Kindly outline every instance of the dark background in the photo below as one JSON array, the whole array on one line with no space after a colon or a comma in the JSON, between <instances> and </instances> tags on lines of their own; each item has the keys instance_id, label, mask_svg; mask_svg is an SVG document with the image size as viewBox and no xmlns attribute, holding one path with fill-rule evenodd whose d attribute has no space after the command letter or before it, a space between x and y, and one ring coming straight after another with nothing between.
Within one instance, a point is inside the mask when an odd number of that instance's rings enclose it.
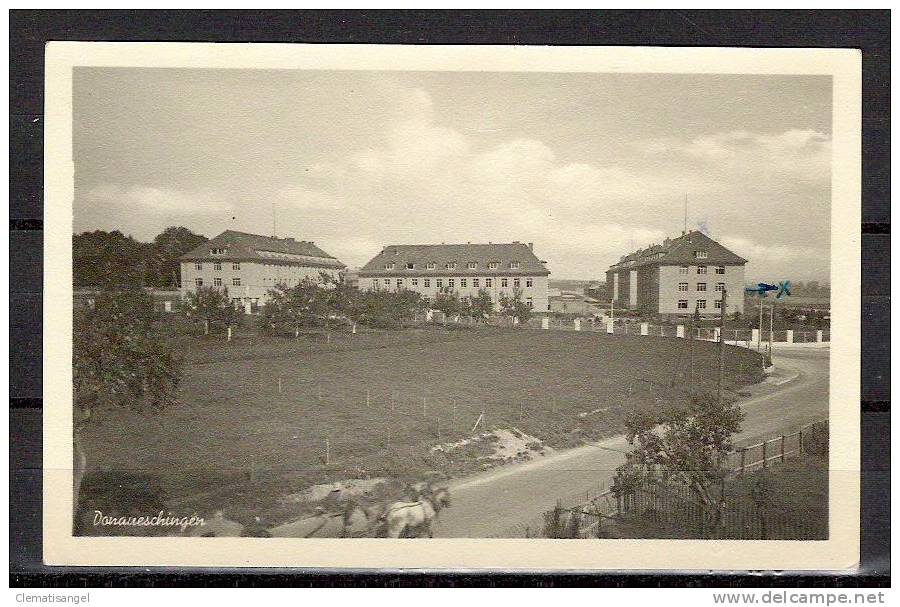
<instances>
[{"instance_id":1,"label":"dark background","mask_svg":"<svg viewBox=\"0 0 900 607\"><path fill-rule=\"evenodd\" d=\"M890 586L890 317L890 11L241 11L14 11L10 12L10 584L14 586L247 586L260 585L333 586L523 586ZM592 574L439 574L262 570L242 571L55 568L41 565L41 471L43 132L44 43L52 40L439 44L607 45L799 47L859 48L863 54L863 181L861 226L845 226L862 233L862 531L860 572L856 575L798 574L680 574L614 573Z\"/></svg>"}]
</instances>

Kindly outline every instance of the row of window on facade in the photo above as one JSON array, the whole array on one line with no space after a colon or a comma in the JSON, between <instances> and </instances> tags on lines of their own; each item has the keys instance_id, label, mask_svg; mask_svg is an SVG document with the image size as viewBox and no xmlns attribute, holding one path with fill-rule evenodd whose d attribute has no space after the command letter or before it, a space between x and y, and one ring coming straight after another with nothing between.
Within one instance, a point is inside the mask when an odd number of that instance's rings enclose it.
<instances>
[{"instance_id":1,"label":"row of window on facade","mask_svg":"<svg viewBox=\"0 0 900 607\"><path fill-rule=\"evenodd\" d=\"M459 278L459 288L468 288L470 280L472 288L480 288L482 285L482 279L478 278ZM493 288L495 278L484 278L483 282L485 288ZM510 278L503 277L499 279L500 287L505 288L509 287ZM441 289L445 287L445 279L438 278L434 280L436 288ZM451 289L456 288L456 279L450 278L446 280L446 287ZM432 278L422 278L422 286L425 288L431 288ZM396 288L403 288L407 279L399 278L395 280ZM515 289L521 286L521 278L512 278L512 284ZM416 278L410 278L410 283L412 287L418 287L420 283L420 279ZM533 278L528 277L525 280L525 287L533 287ZM384 278L381 283L386 287L390 287L391 283L391 278ZM371 284L376 290L379 286L379 279L373 279Z\"/></svg>"},{"instance_id":2,"label":"row of window on facade","mask_svg":"<svg viewBox=\"0 0 900 607\"><path fill-rule=\"evenodd\" d=\"M703 265L698 265L696 271L697 274L707 274L707 266ZM685 265L679 266L679 274L689 274L689 266ZM715 268L715 273L720 275L726 273L724 266L719 266Z\"/></svg>"},{"instance_id":3,"label":"row of window on facade","mask_svg":"<svg viewBox=\"0 0 900 607\"><path fill-rule=\"evenodd\" d=\"M457 262L449 262L443 265L445 270L453 270L457 269ZM468 262L465 269L472 270L478 270L478 262ZM520 269L520 261L511 261L508 265L509 269ZM488 262L488 269L499 269L499 261ZM405 264L405 270L415 270L417 264L413 262L409 262ZM427 262L425 268L427 270L436 270L436 262ZM390 262L383 265L385 270L395 270L395 263Z\"/></svg>"},{"instance_id":4,"label":"row of window on facade","mask_svg":"<svg viewBox=\"0 0 900 607\"><path fill-rule=\"evenodd\" d=\"M696 284L696 292L707 292L707 283L702 282ZM687 292L689 288L689 284L686 282L680 282L678 285L678 291L683 292ZM725 289L725 282L718 282L715 286L715 292L723 292Z\"/></svg>"},{"instance_id":5,"label":"row of window on facade","mask_svg":"<svg viewBox=\"0 0 900 607\"><path fill-rule=\"evenodd\" d=\"M222 262L214 262L213 265L215 271L222 271ZM241 269L239 262L232 262L232 270L238 271ZM203 270L203 262L195 262L195 269L199 271Z\"/></svg>"},{"instance_id":6,"label":"row of window on facade","mask_svg":"<svg viewBox=\"0 0 900 607\"><path fill-rule=\"evenodd\" d=\"M217 277L213 279L213 286L219 287L223 286L223 282L222 278ZM241 286L241 278L236 277L232 278L231 285L234 286ZM202 287L204 284L204 279L199 277L195 279L195 287Z\"/></svg>"},{"instance_id":7,"label":"row of window on facade","mask_svg":"<svg viewBox=\"0 0 900 607\"><path fill-rule=\"evenodd\" d=\"M688 300L683 299L678 301L677 305L678 309L688 309ZM707 300L696 300L697 308L702 310L707 308ZM715 309L721 309L722 305L722 300L715 300L714 305Z\"/></svg>"}]
</instances>

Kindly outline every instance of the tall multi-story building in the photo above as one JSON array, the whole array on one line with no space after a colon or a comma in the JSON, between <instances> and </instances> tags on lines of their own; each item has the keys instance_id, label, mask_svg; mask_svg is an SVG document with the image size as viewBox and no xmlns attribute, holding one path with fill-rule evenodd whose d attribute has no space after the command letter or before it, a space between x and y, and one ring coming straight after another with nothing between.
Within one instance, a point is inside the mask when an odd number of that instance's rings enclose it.
<instances>
[{"instance_id":1,"label":"tall multi-story building","mask_svg":"<svg viewBox=\"0 0 900 607\"><path fill-rule=\"evenodd\" d=\"M633 309L645 314L677 316L691 314L696 310L702 315L717 315L721 313L722 291L728 290L726 313L743 312L744 300L744 267L747 261L699 231L691 231L673 239L666 238L662 244L654 244L624 256L607 270L607 300L612 300L615 307Z\"/></svg>"},{"instance_id":2,"label":"tall multi-story building","mask_svg":"<svg viewBox=\"0 0 900 607\"><path fill-rule=\"evenodd\" d=\"M511 296L515 289L520 290L522 299L536 311L546 312L548 308L548 281L549 271L533 251L533 243L511 243L415 245L387 245L359 271L359 285L361 289L396 290L411 290L419 293L428 300L433 300L440 291L450 289L462 297L473 297L483 288L489 293L496 305L502 293Z\"/></svg>"},{"instance_id":3,"label":"tall multi-story building","mask_svg":"<svg viewBox=\"0 0 900 607\"><path fill-rule=\"evenodd\" d=\"M229 296L235 304L250 309L264 302L269 291L278 284L293 286L308 277L316 280L322 271L335 278L347 267L310 241L298 241L292 238L276 238L228 230L197 247L180 258L181 270L181 296L200 287L227 288Z\"/></svg>"}]
</instances>

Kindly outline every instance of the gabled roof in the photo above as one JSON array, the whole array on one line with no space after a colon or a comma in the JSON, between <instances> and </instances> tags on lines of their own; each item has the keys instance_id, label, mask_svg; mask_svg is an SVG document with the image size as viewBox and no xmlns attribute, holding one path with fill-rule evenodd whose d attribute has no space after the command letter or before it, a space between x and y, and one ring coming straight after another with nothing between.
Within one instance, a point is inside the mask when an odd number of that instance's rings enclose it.
<instances>
[{"instance_id":1,"label":"gabled roof","mask_svg":"<svg viewBox=\"0 0 900 607\"><path fill-rule=\"evenodd\" d=\"M550 275L543 262L536 257L530 245L518 242L513 243L414 245L388 245L359 271L361 276L391 276L399 274L412 276L423 275L469 276L494 275ZM447 264L456 263L455 269L447 269ZM476 264L475 270L467 267L472 261ZM490 269L490 263L497 263L497 269ZM386 269L385 266L394 263L393 269ZM414 269L407 269L407 264L414 264ZM427 269L430 263L434 263L434 269ZM517 262L518 268L509 267Z\"/></svg>"},{"instance_id":2,"label":"gabled roof","mask_svg":"<svg viewBox=\"0 0 900 607\"><path fill-rule=\"evenodd\" d=\"M610 270L639 267L649 265L744 265L748 261L739 256L700 231L691 231L674 239L667 239L661 244L654 244L624 256L615 264L611 266ZM694 254L698 251L706 251L706 258L697 258Z\"/></svg>"},{"instance_id":3,"label":"gabled roof","mask_svg":"<svg viewBox=\"0 0 900 607\"><path fill-rule=\"evenodd\" d=\"M292 238L278 238L227 230L180 257L181 261L214 261L218 260L235 261L257 261L262 263L283 264L299 264L316 267L326 267L340 269L346 267L340 261L325 252L311 241L298 241ZM226 253L212 254L213 249L224 249Z\"/></svg>"}]
</instances>

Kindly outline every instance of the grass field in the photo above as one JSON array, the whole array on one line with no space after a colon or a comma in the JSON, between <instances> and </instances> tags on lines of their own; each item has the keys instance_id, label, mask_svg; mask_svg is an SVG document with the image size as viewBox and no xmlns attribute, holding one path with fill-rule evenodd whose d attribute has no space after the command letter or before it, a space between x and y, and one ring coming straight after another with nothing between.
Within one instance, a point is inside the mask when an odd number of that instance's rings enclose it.
<instances>
[{"instance_id":1,"label":"grass field","mask_svg":"<svg viewBox=\"0 0 900 607\"><path fill-rule=\"evenodd\" d=\"M255 512L279 521L297 514L279 503L279 498L314 484L350 478L385 477L413 478L433 469L455 476L484 467L484 445L433 453L432 446L471 438L474 424L483 415L476 431L513 427L555 449L620 432L625 412L637 406L651 406L661 399L684 399L687 341L677 339L485 327L452 331L435 327L335 338L329 343L309 339L245 338L226 345L223 340L185 339L178 343L188 362L176 406L156 416L117 412L89 430L84 439L92 473L85 478L85 493L99 504L111 486L140 485L169 505L207 512L227 505L237 520ZM728 347L727 382L733 388L759 380L760 364L755 353ZM695 383L713 391L717 364L716 344L695 342Z\"/></svg>"}]
</instances>

